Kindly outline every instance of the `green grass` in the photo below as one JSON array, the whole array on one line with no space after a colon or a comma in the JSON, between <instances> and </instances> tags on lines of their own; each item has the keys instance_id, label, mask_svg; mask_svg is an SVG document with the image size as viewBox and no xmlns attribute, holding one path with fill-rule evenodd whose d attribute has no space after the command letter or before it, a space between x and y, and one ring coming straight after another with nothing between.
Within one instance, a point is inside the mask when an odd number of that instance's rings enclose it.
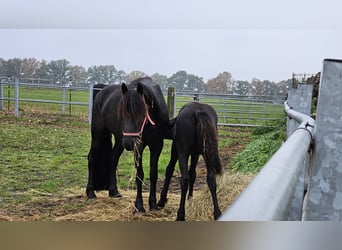
<instances>
[{"instance_id":1,"label":"green grass","mask_svg":"<svg viewBox=\"0 0 342 250\"><path fill-rule=\"evenodd\" d=\"M274 153L278 150L282 143L285 139L285 122L278 124L273 124L273 126L264 127L260 128L255 128L253 132L255 138L248 144L244 150L233 159L231 166L233 170L246 173L249 172L257 173L264 166Z\"/></svg>"},{"instance_id":2,"label":"green grass","mask_svg":"<svg viewBox=\"0 0 342 250\"><path fill-rule=\"evenodd\" d=\"M22 117L16 119L10 114L2 112L0 118L0 207L21 203L32 199L32 195L63 195L64 190L86 188L88 175L87 158L91 139L89 125L86 121L82 121L76 116L52 116ZM124 151L120 159L118 167L118 185L120 189L135 189L135 170L132 152ZM170 158L171 140L165 140L163 150L159 162L159 178L164 178L165 170ZM219 147L224 148L239 140L238 136L226 129L219 129ZM149 184L149 151L146 147L143 156L143 164L145 175L145 183ZM251 135L247 130L244 136ZM176 166L176 173L180 170Z\"/></svg>"},{"instance_id":3,"label":"green grass","mask_svg":"<svg viewBox=\"0 0 342 250\"><path fill-rule=\"evenodd\" d=\"M0 196L15 202L19 196L25 200L25 192L32 190L45 193L52 193L62 189L86 186L87 176L86 159L90 141L89 130L85 127L75 127L59 126L48 124L43 124L36 120L30 123L26 121L17 121L6 116L0 116L0 166Z\"/></svg>"}]
</instances>

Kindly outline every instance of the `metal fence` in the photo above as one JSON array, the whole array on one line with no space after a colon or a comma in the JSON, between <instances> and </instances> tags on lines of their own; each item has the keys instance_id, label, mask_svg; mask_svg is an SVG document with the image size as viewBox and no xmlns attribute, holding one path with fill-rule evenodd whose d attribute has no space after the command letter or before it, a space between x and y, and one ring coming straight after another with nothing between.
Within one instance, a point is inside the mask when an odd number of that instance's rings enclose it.
<instances>
[{"instance_id":1,"label":"metal fence","mask_svg":"<svg viewBox=\"0 0 342 250\"><path fill-rule=\"evenodd\" d=\"M29 103L51 104L50 107L42 106L48 113L50 108L62 114L74 114L78 107L83 107L82 111L82 115L87 114L89 123L91 122L91 117L93 97L93 83L86 87L78 87L70 84L66 85L56 85L51 82L38 79L14 79L0 78L0 110L4 110L6 105L8 110L14 109L15 118L19 116L20 108ZM203 93L175 92L174 105L174 116L178 113L179 109L186 103L193 101L199 101L212 105L218 114L219 121L219 125L228 126L246 126L250 127L263 126L269 122L284 119L285 115L282 109L283 96L249 96ZM42 90L41 94L35 94L38 90ZM52 90L48 92L43 90ZM50 95L48 93L55 93Z\"/></svg>"},{"instance_id":2,"label":"metal fence","mask_svg":"<svg viewBox=\"0 0 342 250\"><path fill-rule=\"evenodd\" d=\"M315 122L310 116L303 114L292 109L285 102L284 107L287 115L301 124L298 127L266 164L245 190L226 212L220 218L221 221L258 221L281 220L288 220L291 203L295 196L297 185L300 177L303 173L303 169L306 157L312 141L312 135Z\"/></svg>"},{"instance_id":3,"label":"metal fence","mask_svg":"<svg viewBox=\"0 0 342 250\"><path fill-rule=\"evenodd\" d=\"M54 106L54 108L41 105L41 109L47 112L55 111L60 108L60 114L72 114L72 108L76 106L84 106L88 115L88 121L91 122L92 101L93 86L91 83L89 87L82 87L74 86L70 84L66 85L58 85L48 81L42 81L39 79L20 79L7 78L9 79L0 78L0 110L5 110L7 105L7 110L14 110L13 112L15 117L19 117L19 112L23 106L29 103L50 104ZM52 90L50 91L55 93L49 97L46 90ZM79 93L82 93L82 98L78 97ZM43 91L37 94L38 90ZM79 99L84 99L81 101L77 100Z\"/></svg>"},{"instance_id":4,"label":"metal fence","mask_svg":"<svg viewBox=\"0 0 342 250\"><path fill-rule=\"evenodd\" d=\"M175 92L176 102L175 109L177 114L180 108L186 103L190 101L199 101L213 106L218 115L218 124L225 126L234 126L247 127L266 126L271 122L276 122L285 118L285 115L282 106L286 96L273 95L275 96L265 95L261 95L257 96L220 94L204 93Z\"/></svg>"},{"instance_id":5,"label":"metal fence","mask_svg":"<svg viewBox=\"0 0 342 250\"><path fill-rule=\"evenodd\" d=\"M220 220L224 221L231 220L263 221L276 220L328 221L342 221L342 197L341 193L342 167L341 157L342 153L341 121L342 91L341 77L342 73L342 60L336 59L324 59L322 72L320 76L318 101L317 106L316 121L309 116L310 112L302 112L294 111L304 107L311 108L311 104L303 106L301 102L311 102L311 98L307 98L310 90L312 97L313 87L300 86L289 91L289 100L291 107L285 101L284 106L287 116L300 123L298 127L292 129L288 138L262 169L236 201L225 211ZM291 92L296 92L293 96L291 99Z\"/></svg>"}]
</instances>

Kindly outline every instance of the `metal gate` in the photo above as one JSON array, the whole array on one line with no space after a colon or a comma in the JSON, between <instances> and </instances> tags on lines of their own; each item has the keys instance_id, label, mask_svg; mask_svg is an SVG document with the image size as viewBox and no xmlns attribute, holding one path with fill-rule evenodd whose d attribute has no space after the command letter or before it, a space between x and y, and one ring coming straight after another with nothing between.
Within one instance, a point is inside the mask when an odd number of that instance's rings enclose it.
<instances>
[{"instance_id":1,"label":"metal gate","mask_svg":"<svg viewBox=\"0 0 342 250\"><path fill-rule=\"evenodd\" d=\"M264 95L256 96L220 94L200 93L179 92L175 92L175 114L177 114L180 108L186 103L193 101L199 101L211 105L216 111L218 115L218 125L229 126L254 127L271 125L271 124L285 119L285 115L283 109L284 96L268 96Z\"/></svg>"}]
</instances>

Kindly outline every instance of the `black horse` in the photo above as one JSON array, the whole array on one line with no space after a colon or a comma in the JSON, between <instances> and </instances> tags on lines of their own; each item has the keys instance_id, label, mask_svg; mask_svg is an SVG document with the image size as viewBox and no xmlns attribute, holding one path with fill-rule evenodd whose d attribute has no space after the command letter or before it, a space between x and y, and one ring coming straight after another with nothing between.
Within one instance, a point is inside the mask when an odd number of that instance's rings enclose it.
<instances>
[{"instance_id":1,"label":"black horse","mask_svg":"<svg viewBox=\"0 0 342 250\"><path fill-rule=\"evenodd\" d=\"M91 129L91 147L88 156L88 181L86 192L88 198L96 198L95 191L100 190L109 190L109 197L122 197L117 189L116 172L119 159L124 149L134 151L135 165L137 173L136 176L137 194L135 204L135 208L137 212L145 212L142 196L142 182L144 178L144 174L142 166L142 154L145 147L148 146L150 150L150 188L149 205L151 210L158 209L156 202L156 186L158 171L158 161L163 145L163 139L169 137L168 134L170 121L168 112L164 97L158 84L154 82L148 77L144 77L135 80L128 84L116 85L110 85L104 88L100 91L94 89L94 98ZM115 139L114 148L112 142L112 134ZM94 87L102 87L98 85Z\"/></svg>"},{"instance_id":2,"label":"black horse","mask_svg":"<svg viewBox=\"0 0 342 250\"><path fill-rule=\"evenodd\" d=\"M173 174L175 165L178 159L181 173L181 198L176 220L185 220L185 201L187 192L189 187L189 198L193 197L193 188L196 176L196 166L200 155L203 155L207 169L207 183L211 193L214 209L214 216L215 220L222 214L219 208L216 193L216 180L215 175L222 174L223 170L218 153L217 122L217 115L214 109L209 105L196 102L191 102L182 107L176 119L175 130L175 137L172 144L171 157L166 170L166 176L164 186L161 192L160 199L158 203L158 207L164 207L167 200L167 194L171 178ZM189 156L191 156L191 162L189 169L188 164Z\"/></svg>"}]
</instances>

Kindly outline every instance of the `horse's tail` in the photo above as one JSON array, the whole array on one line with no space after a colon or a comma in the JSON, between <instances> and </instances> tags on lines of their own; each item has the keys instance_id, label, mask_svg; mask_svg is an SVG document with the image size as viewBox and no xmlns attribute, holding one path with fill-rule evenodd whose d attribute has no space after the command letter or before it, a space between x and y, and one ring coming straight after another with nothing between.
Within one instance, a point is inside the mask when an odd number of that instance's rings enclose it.
<instances>
[{"instance_id":1,"label":"horse's tail","mask_svg":"<svg viewBox=\"0 0 342 250\"><path fill-rule=\"evenodd\" d=\"M101 90L107 86L109 85L103 84L99 83L101 84L97 84L93 86L93 101L94 101L96 96Z\"/></svg>"},{"instance_id":2,"label":"horse's tail","mask_svg":"<svg viewBox=\"0 0 342 250\"><path fill-rule=\"evenodd\" d=\"M201 147L203 154L204 159L208 168L212 168L213 172L217 175L221 175L223 172L223 168L219 157L218 148L218 144L217 129L216 125L207 113L202 111L195 112L195 118L197 122L196 126L197 134L197 145Z\"/></svg>"}]
</instances>

